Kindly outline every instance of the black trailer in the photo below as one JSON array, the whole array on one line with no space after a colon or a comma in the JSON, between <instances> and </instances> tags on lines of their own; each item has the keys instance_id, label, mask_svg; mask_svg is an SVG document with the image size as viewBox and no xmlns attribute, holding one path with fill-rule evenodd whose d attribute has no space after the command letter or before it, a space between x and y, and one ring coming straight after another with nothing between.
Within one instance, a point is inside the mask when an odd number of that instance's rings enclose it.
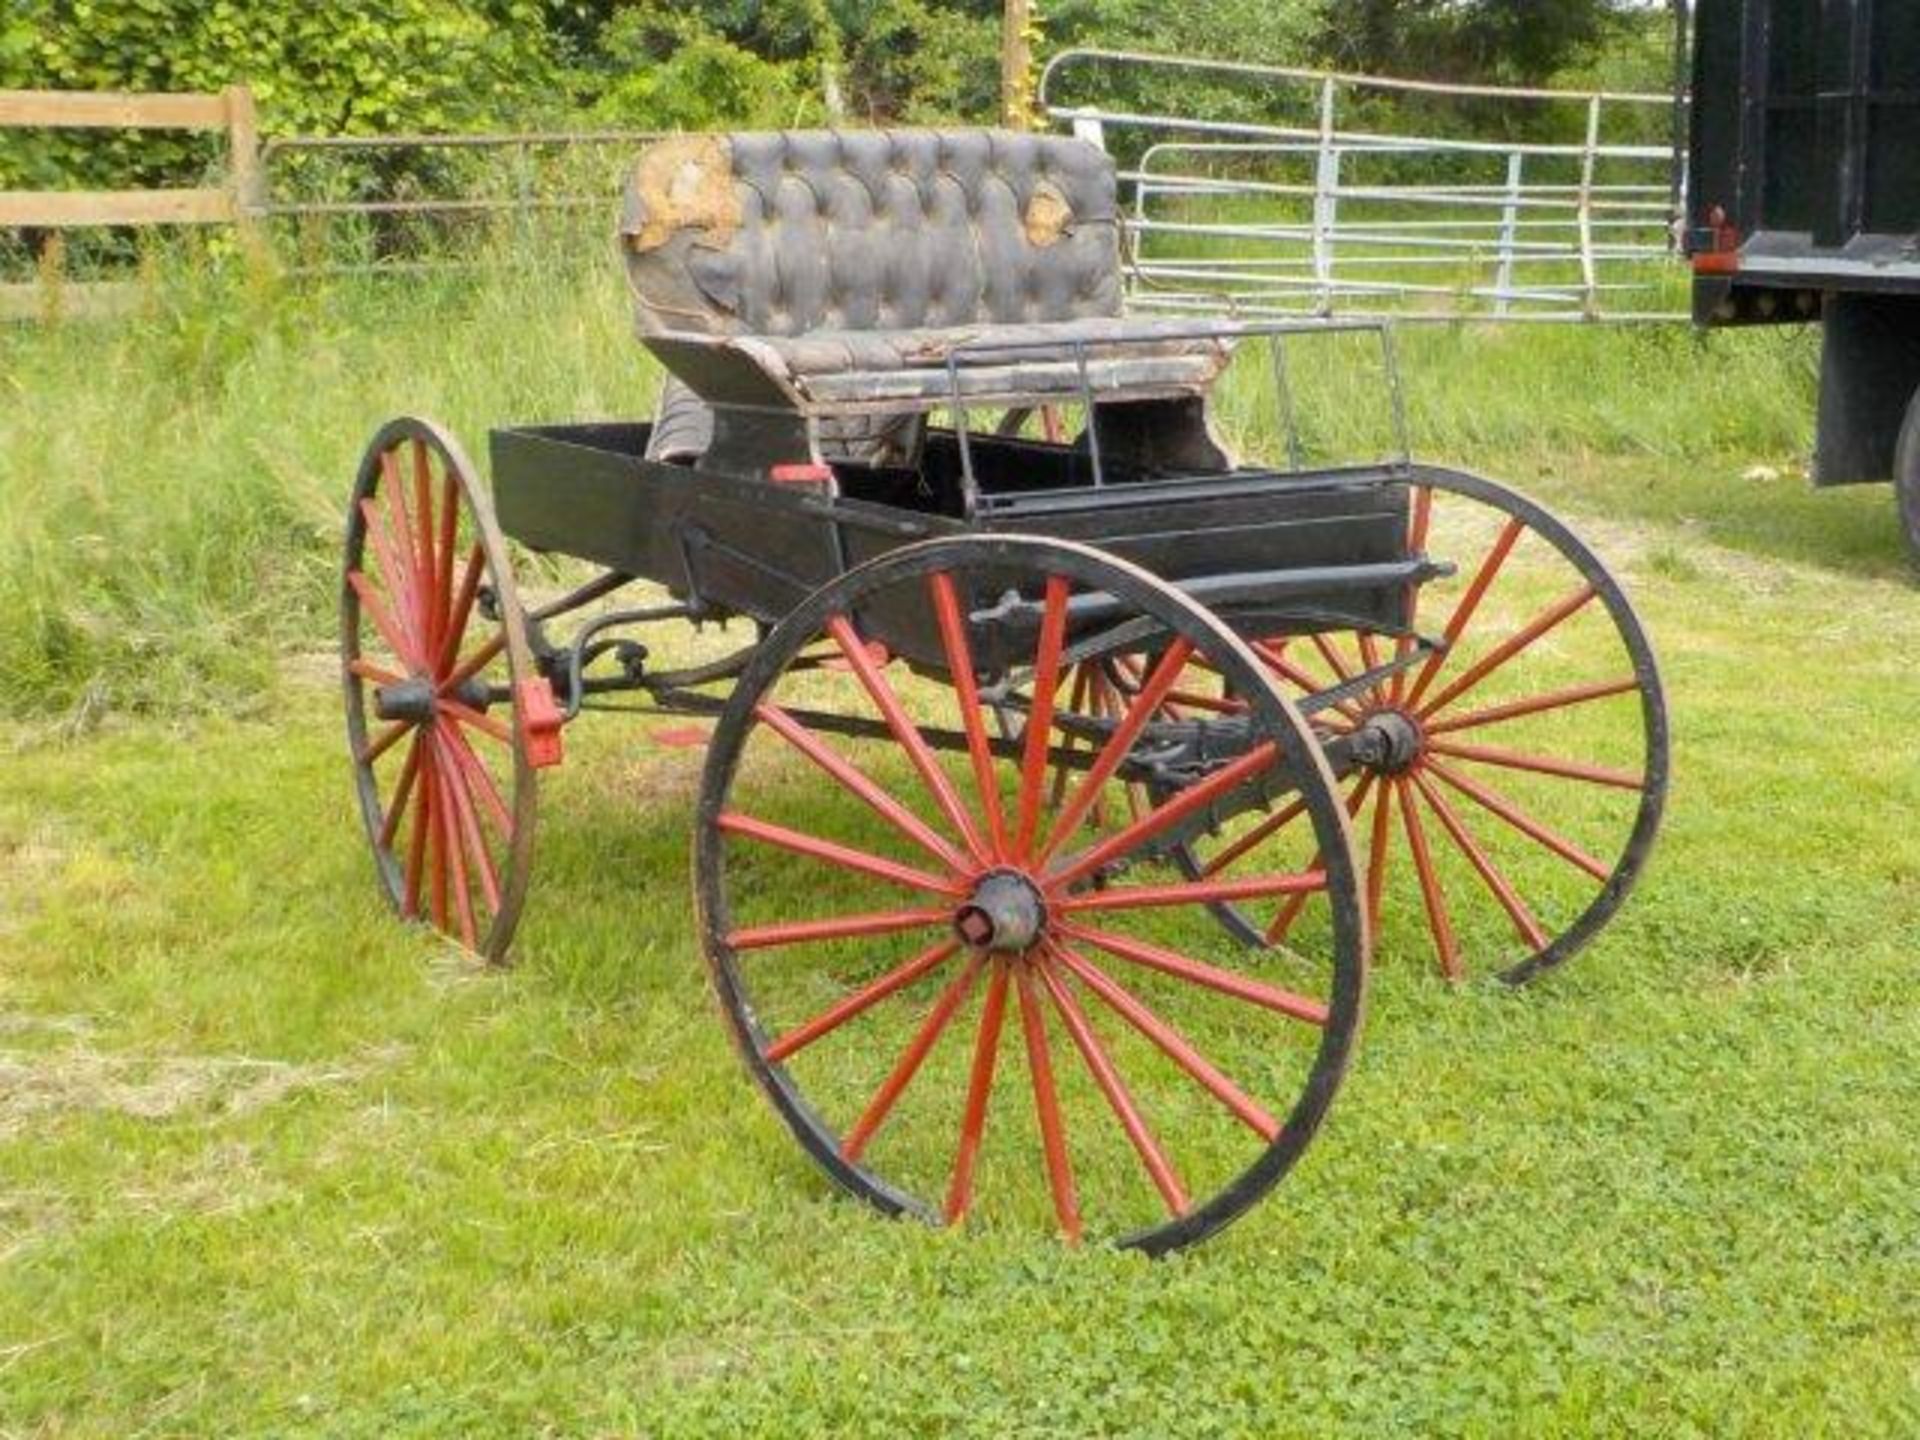
<instances>
[{"instance_id":1,"label":"black trailer","mask_svg":"<svg viewBox=\"0 0 1920 1440\"><path fill-rule=\"evenodd\" d=\"M1824 322L1825 331L1814 478L1821 486L1895 480L1908 538L1920 556L1920 4L1913 0L1696 0L1686 246L1693 262L1695 319L1712 326Z\"/></svg>"},{"instance_id":2,"label":"black trailer","mask_svg":"<svg viewBox=\"0 0 1920 1440\"><path fill-rule=\"evenodd\" d=\"M654 737L708 748L692 829L695 912L711 979L747 1067L809 1154L838 1184L887 1211L958 1221L978 1190L1037 1198L1070 1237L1087 1227L1152 1252L1196 1242L1244 1210L1297 1160L1331 1101L1352 1048L1375 931L1416 939L1451 980L1477 971L1517 984L1567 960L1612 917L1647 858L1667 787L1667 717L1650 645L1619 584L1564 524L1492 481L1391 456L1344 467L1241 463L1216 433L1209 402L1231 361L1256 358L1281 391L1286 341L1345 329L1392 348L1381 327L1147 319L1122 315L1114 171L1098 149L1064 138L952 131L679 137L645 151L633 178L622 242L645 341L672 372L655 419L496 429L489 488L444 429L404 417L375 435L354 488L342 582L343 678L356 793L381 886L395 908L494 960L504 957L527 891L539 774L561 761L563 726L609 708L673 718ZM1043 1164L1020 1181L981 1146L1002 1048L1023 1053ZM609 853L607 931L642 947L653 931ZM568 557L576 588L521 600L531 554ZM999 1106L996 1136L1028 1123Z\"/></svg>"}]
</instances>

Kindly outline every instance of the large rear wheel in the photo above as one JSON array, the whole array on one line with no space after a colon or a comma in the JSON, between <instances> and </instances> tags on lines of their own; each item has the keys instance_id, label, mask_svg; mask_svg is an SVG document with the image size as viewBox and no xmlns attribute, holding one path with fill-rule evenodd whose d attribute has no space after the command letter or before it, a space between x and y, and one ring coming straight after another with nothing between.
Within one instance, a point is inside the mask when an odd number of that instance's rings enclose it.
<instances>
[{"instance_id":1,"label":"large rear wheel","mask_svg":"<svg viewBox=\"0 0 1920 1440\"><path fill-rule=\"evenodd\" d=\"M707 958L726 1015L751 1071L806 1150L836 1183L887 1212L949 1223L974 1215L1051 1217L1069 1239L1088 1232L1157 1254L1203 1239L1244 1211L1299 1159L1338 1088L1359 1024L1367 941L1345 814L1312 730L1220 620L1143 571L1081 546L1025 538L969 536L903 549L829 583L772 632L741 679L713 735L697 821L695 885ZM1261 813L1276 803L1298 804L1321 853L1317 867L1195 882L1170 860L1183 835L1213 815ZM1162 692L1199 660L1238 686L1245 712L1209 732L1167 723L1153 694L1096 716L1066 703L1079 656L1122 648L1145 664L1148 690ZM1310 892L1324 897L1330 920L1318 950L1277 961L1234 944L1212 917L1211 905ZM1024 1068L1025 1106L995 1080ZM1126 809L1129 792L1165 798ZM1018 714L1015 736L994 721Z\"/></svg>"},{"instance_id":2,"label":"large rear wheel","mask_svg":"<svg viewBox=\"0 0 1920 1440\"><path fill-rule=\"evenodd\" d=\"M1364 856L1368 907L1384 950L1419 933L1442 973L1453 980L1478 972L1521 983L1577 954L1615 914L1646 864L1663 811L1669 772L1668 713L1651 643L1622 586L1587 545L1544 507L1505 486L1465 473L1421 470L1411 489L1408 548L1457 567L1413 596L1414 629L1443 643L1423 659L1407 639L1356 631L1272 636L1253 644L1263 668L1297 698L1342 690L1315 718L1333 743L1361 741L1343 784ZM1232 826L1196 845L1196 876L1212 879L1310 860L1313 842L1284 810ZM1288 897L1267 907L1222 906L1223 918L1251 944L1279 943L1312 921L1310 897ZM1173 693L1190 704L1238 704L1228 685L1198 672Z\"/></svg>"}]
</instances>

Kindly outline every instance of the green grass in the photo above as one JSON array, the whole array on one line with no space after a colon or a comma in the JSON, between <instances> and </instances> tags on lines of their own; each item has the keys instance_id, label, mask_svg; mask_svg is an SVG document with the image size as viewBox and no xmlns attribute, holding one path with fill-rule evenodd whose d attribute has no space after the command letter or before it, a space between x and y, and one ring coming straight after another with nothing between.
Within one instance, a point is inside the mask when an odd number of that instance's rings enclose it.
<instances>
[{"instance_id":1,"label":"green grass","mask_svg":"<svg viewBox=\"0 0 1920 1440\"><path fill-rule=\"evenodd\" d=\"M392 410L438 410L479 450L487 423L642 411L652 384L627 337L617 283L552 276L513 286L459 283L243 296L225 317L172 297L129 326L0 336L0 592L11 749L0 757L0 1434L227 1433L1901 1435L1920 1429L1920 1014L1912 995L1920 906L1920 781L1912 722L1920 614L1884 490L1813 494L1792 471L1807 430L1805 342L1779 337L1426 332L1402 342L1419 451L1505 475L1567 512L1628 577L1662 651L1674 711L1677 771L1667 831L1646 885L1596 949L1533 991L1438 984L1405 904L1388 923L1361 1059L1302 1168L1221 1240L1166 1264L1059 1245L1022 1218L952 1235L885 1223L831 1194L747 1083L704 988L685 885L698 756L650 744L644 727L606 718L568 736L573 758L546 786L534 893L512 973L485 974L382 912L352 814L326 647L339 502L366 431ZM1328 448L1367 443L1358 361L1294 371Z\"/></svg>"}]
</instances>

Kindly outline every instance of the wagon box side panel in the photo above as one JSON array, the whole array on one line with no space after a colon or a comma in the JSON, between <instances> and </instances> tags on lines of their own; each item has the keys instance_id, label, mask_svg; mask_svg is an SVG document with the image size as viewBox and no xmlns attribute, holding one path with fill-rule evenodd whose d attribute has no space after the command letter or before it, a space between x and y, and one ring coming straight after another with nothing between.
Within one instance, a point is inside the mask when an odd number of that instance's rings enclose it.
<instances>
[{"instance_id":1,"label":"wagon box side panel","mask_svg":"<svg viewBox=\"0 0 1920 1440\"><path fill-rule=\"evenodd\" d=\"M1389 632L1407 623L1407 585L1347 583L1370 568L1406 562L1408 491L1404 484L1381 482L1377 476L1357 484L1303 481L1297 477L1229 481L1217 486L1189 481L1161 487L1110 487L1055 504L1029 504L987 522L989 528L1025 531L1097 545L1176 583L1273 572L1326 573L1329 582L1325 590L1293 591L1272 602L1268 622L1283 614L1303 629L1360 625Z\"/></svg>"},{"instance_id":2,"label":"wagon box side panel","mask_svg":"<svg viewBox=\"0 0 1920 1440\"><path fill-rule=\"evenodd\" d=\"M631 573L650 573L643 542L648 531L649 495L634 475L650 426L604 426L495 429L490 436L494 502L503 531L535 551L561 553Z\"/></svg>"},{"instance_id":3,"label":"wagon box side panel","mask_svg":"<svg viewBox=\"0 0 1920 1440\"><path fill-rule=\"evenodd\" d=\"M835 526L810 492L644 459L647 425L582 425L503 430L493 433L494 493L503 530L534 549L564 554L656 582L700 607L775 621L843 567Z\"/></svg>"}]
</instances>

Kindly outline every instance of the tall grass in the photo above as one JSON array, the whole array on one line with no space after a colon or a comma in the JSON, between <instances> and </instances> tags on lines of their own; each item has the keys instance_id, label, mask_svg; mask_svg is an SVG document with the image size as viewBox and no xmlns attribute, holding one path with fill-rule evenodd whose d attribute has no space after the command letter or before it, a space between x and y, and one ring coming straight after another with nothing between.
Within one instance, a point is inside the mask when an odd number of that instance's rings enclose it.
<instances>
[{"instance_id":1,"label":"tall grass","mask_svg":"<svg viewBox=\"0 0 1920 1440\"><path fill-rule=\"evenodd\" d=\"M612 265L532 252L510 267L297 286L184 264L160 265L137 314L125 320L0 329L0 703L15 713L248 706L289 649L320 642L332 606L344 500L362 447L379 421L399 411L431 412L457 429L483 459L487 425L519 419L635 414L648 404L656 382L629 334L624 297Z\"/></svg>"},{"instance_id":2,"label":"tall grass","mask_svg":"<svg viewBox=\"0 0 1920 1440\"><path fill-rule=\"evenodd\" d=\"M399 411L429 412L451 424L480 458L488 427L502 422L645 415L658 378L631 337L626 296L603 239L579 233L490 247L473 270L293 283L176 256L150 267L142 306L127 319L0 329L0 708L19 716L246 709L258 703L288 653L327 645L343 503L361 447L378 422ZM1681 330L1412 329L1399 340L1416 451L1491 467L1572 449L1679 459L1722 450L1789 459L1806 444L1814 350L1805 337L1776 333L1698 337ZM1313 454L1373 446L1384 414L1372 350L1351 342L1295 341L1292 377ZM1256 450L1277 447L1271 401L1253 365L1224 405L1229 424Z\"/></svg>"}]
</instances>

